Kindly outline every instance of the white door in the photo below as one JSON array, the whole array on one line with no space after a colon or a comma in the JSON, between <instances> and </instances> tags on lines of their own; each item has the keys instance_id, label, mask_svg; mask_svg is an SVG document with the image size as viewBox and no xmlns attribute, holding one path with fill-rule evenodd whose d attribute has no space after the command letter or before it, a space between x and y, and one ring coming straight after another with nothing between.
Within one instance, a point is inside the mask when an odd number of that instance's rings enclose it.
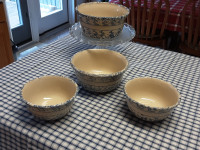
<instances>
[{"instance_id":1,"label":"white door","mask_svg":"<svg viewBox=\"0 0 200 150\"><path fill-rule=\"evenodd\" d=\"M38 22L39 34L41 34L49 30L65 23L69 21L68 14L68 0L39 0L40 13L40 17Z\"/></svg>"},{"instance_id":2,"label":"white door","mask_svg":"<svg viewBox=\"0 0 200 150\"><path fill-rule=\"evenodd\" d=\"M20 0L5 0L7 8L8 15L13 38L14 42L17 44L22 44L26 42L31 40L37 42L39 41L39 35L47 31L65 23L69 22L68 10L71 11L72 0ZM70 6L69 8L68 6L68 2ZM69 12L71 16L72 12Z\"/></svg>"}]
</instances>

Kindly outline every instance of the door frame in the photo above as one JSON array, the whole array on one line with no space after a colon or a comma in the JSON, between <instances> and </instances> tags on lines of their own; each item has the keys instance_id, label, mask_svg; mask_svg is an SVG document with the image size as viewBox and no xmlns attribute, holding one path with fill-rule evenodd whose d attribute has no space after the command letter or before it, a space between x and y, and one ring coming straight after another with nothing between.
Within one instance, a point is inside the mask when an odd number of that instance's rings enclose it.
<instances>
[{"instance_id":1,"label":"door frame","mask_svg":"<svg viewBox=\"0 0 200 150\"><path fill-rule=\"evenodd\" d=\"M3 3L5 12L6 20L9 32L10 39L13 40L12 32L11 31L11 27L8 16L7 8L4 0Z\"/></svg>"},{"instance_id":2,"label":"door frame","mask_svg":"<svg viewBox=\"0 0 200 150\"><path fill-rule=\"evenodd\" d=\"M32 37L32 41L34 42L38 42L40 41L39 28L39 17L37 16L40 16L40 11L35 11L35 6L39 6L40 4L39 5L39 0L27 0L29 13L30 23ZM68 12L69 18L68 16L69 20L69 25L75 24L73 23L75 22L74 15L74 5L72 0L67 0L68 6Z\"/></svg>"}]
</instances>

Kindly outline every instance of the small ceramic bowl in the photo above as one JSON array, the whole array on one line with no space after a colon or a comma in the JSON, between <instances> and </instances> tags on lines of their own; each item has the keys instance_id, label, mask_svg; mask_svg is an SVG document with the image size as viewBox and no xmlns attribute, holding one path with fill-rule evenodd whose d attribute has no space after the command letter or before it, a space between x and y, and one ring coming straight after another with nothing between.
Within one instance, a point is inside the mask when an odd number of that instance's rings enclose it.
<instances>
[{"instance_id":1,"label":"small ceramic bowl","mask_svg":"<svg viewBox=\"0 0 200 150\"><path fill-rule=\"evenodd\" d=\"M84 35L88 37L102 39L110 39L115 37L119 35L119 34L122 30L124 25L124 21L128 15L129 13L129 9L124 6L112 3L106 2L91 2L89 3L83 3L76 7L77 14L78 14Z\"/></svg>"},{"instance_id":2,"label":"small ceramic bowl","mask_svg":"<svg viewBox=\"0 0 200 150\"><path fill-rule=\"evenodd\" d=\"M71 61L72 68L74 69L76 76L82 86L87 90L95 92L106 92L110 91L114 89L120 84L123 74L126 70L128 66L128 62L125 56L117 52L105 49L87 49L89 50L84 50L75 54L72 58Z\"/></svg>"},{"instance_id":3,"label":"small ceramic bowl","mask_svg":"<svg viewBox=\"0 0 200 150\"><path fill-rule=\"evenodd\" d=\"M24 102L27 104L28 108L33 115L41 119L48 120L55 120L60 118L64 116L69 112L71 108L75 98L78 92L78 87L76 83L70 79L66 77L58 76L45 76L32 80L25 84L21 92L21 96Z\"/></svg>"},{"instance_id":4,"label":"small ceramic bowl","mask_svg":"<svg viewBox=\"0 0 200 150\"><path fill-rule=\"evenodd\" d=\"M180 100L180 95L176 88L174 87L169 83L159 79L147 77L143 78L136 78L131 80L127 82L124 88L127 99L127 103L130 110L131 111L138 117L147 121L157 121L162 120L169 116L175 107L179 104Z\"/></svg>"}]
</instances>

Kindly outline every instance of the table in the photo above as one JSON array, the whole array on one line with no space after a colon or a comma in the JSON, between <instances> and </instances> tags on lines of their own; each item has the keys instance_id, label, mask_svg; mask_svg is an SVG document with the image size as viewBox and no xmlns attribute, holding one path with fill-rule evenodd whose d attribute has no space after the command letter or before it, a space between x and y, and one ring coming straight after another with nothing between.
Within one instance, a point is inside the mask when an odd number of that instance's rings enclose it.
<instances>
[{"instance_id":1,"label":"table","mask_svg":"<svg viewBox=\"0 0 200 150\"><path fill-rule=\"evenodd\" d=\"M55 42L0 70L0 150L19 149L198 149L200 145L200 58L156 48L130 42L112 47L110 47L126 56L130 64L128 69L125 73L121 84L116 90L103 94L91 93L81 88L69 114L60 120L47 122L33 117L27 109L25 104L20 98L20 90L26 82L40 76L47 75L58 75L67 76L77 81L69 60L75 53L84 49L93 48L94 46L81 43L75 40L69 35ZM181 103L173 112L171 116L160 122L147 122L137 118L129 111L125 98L123 88L125 83L130 79L145 76L158 78L172 83L179 91L181 95Z\"/></svg>"},{"instance_id":2,"label":"table","mask_svg":"<svg viewBox=\"0 0 200 150\"><path fill-rule=\"evenodd\" d=\"M181 32L181 13L185 5L188 0L169 0L170 4L170 13L169 11L168 21L166 26L166 30L170 31L174 31ZM200 0L196 0L196 8L199 7L200 3ZM111 3L119 3L119 0L110 0ZM161 26L162 24L162 20L161 18L161 22L158 22L158 26ZM157 4L159 0L155 0L156 5ZM164 5L162 9L166 9L164 7ZM129 0L130 2L131 4L131 0ZM137 3L137 1L134 2ZM125 3L125 0L124 1Z\"/></svg>"}]
</instances>

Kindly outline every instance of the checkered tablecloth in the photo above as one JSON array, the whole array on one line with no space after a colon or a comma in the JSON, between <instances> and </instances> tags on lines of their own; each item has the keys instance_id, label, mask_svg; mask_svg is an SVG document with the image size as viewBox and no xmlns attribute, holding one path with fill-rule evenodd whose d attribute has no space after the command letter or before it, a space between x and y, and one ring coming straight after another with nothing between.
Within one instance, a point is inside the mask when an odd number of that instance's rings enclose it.
<instances>
[{"instance_id":1,"label":"checkered tablecloth","mask_svg":"<svg viewBox=\"0 0 200 150\"><path fill-rule=\"evenodd\" d=\"M60 120L48 122L34 118L31 113L27 110L25 103L20 98L20 90L26 82L37 77L48 75L60 75L69 77L76 81L77 80L70 64L70 59L77 51L95 47L75 41L70 35L59 40L0 70L0 150L27 149L91 149L200 149L200 58L146 46L130 42L109 48L122 53L129 61L130 65L123 77L121 85L115 90L111 92L103 94L98 94L87 91L81 88L69 114ZM181 103L173 112L171 116L160 122L147 122L137 118L129 110L125 98L123 88L126 82L133 78L145 76L158 78L172 83L179 91L181 95Z\"/></svg>"},{"instance_id":2,"label":"checkered tablecloth","mask_svg":"<svg viewBox=\"0 0 200 150\"><path fill-rule=\"evenodd\" d=\"M181 30L181 13L184 7L188 0L169 0L170 4L170 10L167 23L166 28L167 30L172 31L176 31L180 32ZM198 8L200 4L200 0L196 0L196 8ZM111 3L118 3L119 5L119 0L110 0ZM163 19L160 19L160 22L158 22L158 26L161 26L162 24ZM126 5L126 0L123 0L124 5ZM159 0L155 0L155 4L157 4ZM135 4L137 4L137 0L134 0ZM163 5L162 9L165 10L165 8ZM129 1L131 5L131 0L129 0ZM189 9L192 7L188 7ZM187 16L187 12L186 10L186 14ZM198 9L197 12L199 13ZM149 0L148 2L150 2Z\"/></svg>"}]
</instances>

